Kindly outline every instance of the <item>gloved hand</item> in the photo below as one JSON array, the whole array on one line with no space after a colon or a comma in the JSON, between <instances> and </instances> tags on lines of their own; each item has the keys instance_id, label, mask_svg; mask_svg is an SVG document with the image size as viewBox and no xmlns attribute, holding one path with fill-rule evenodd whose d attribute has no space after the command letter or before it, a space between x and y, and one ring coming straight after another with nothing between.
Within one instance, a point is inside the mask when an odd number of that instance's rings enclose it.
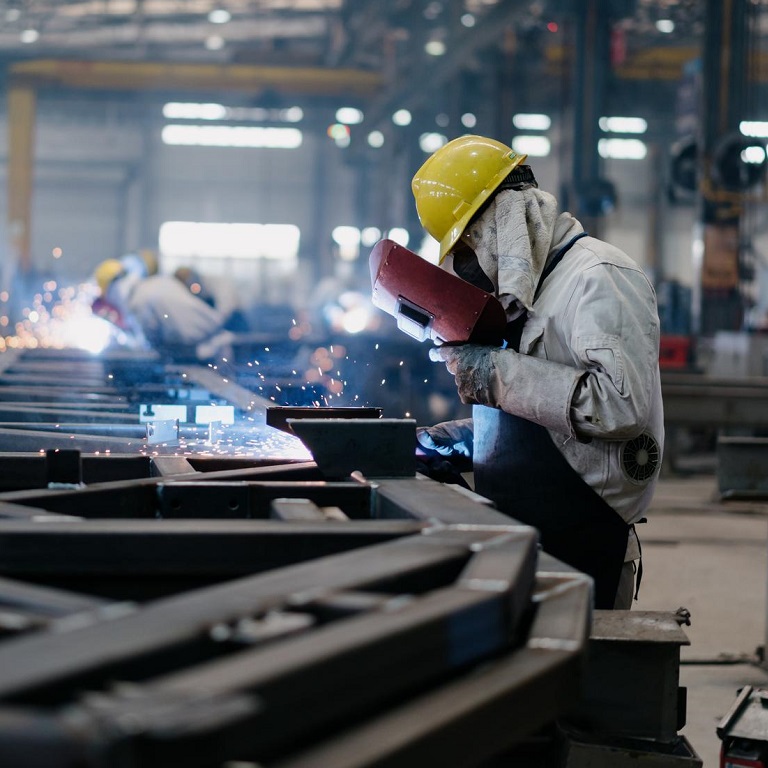
<instances>
[{"instance_id":1,"label":"gloved hand","mask_svg":"<svg viewBox=\"0 0 768 768\"><path fill-rule=\"evenodd\" d=\"M574 434L570 418L571 405L576 387L588 372L582 369L500 348L468 344L455 346L445 345L429 350L430 359L445 362L448 369L454 375L461 402L494 407L529 420L562 434Z\"/></svg>"},{"instance_id":2,"label":"gloved hand","mask_svg":"<svg viewBox=\"0 0 768 768\"><path fill-rule=\"evenodd\" d=\"M469 490L473 490L462 475L460 469L456 467L451 460L437 456L429 457L417 457L416 466L416 472L425 475L434 480L447 484L457 484Z\"/></svg>"},{"instance_id":3,"label":"gloved hand","mask_svg":"<svg viewBox=\"0 0 768 768\"><path fill-rule=\"evenodd\" d=\"M225 330L217 333L206 340L197 344L195 350L197 358L202 361L211 360L218 358L222 358L233 359L233 351L232 346L235 336L232 332Z\"/></svg>"},{"instance_id":4,"label":"gloved hand","mask_svg":"<svg viewBox=\"0 0 768 768\"><path fill-rule=\"evenodd\" d=\"M454 375L458 393L462 403L469 404L494 405L490 399L490 384L494 370L494 366L491 353L495 348L488 346L483 346L472 344L446 345L430 349L429 356L432 361L445 361L448 371Z\"/></svg>"},{"instance_id":5,"label":"gloved hand","mask_svg":"<svg viewBox=\"0 0 768 768\"><path fill-rule=\"evenodd\" d=\"M436 453L442 456L449 457L458 455L471 459L473 452L473 420L469 418L439 423L431 427L418 427L416 433L417 443L428 453Z\"/></svg>"}]
</instances>

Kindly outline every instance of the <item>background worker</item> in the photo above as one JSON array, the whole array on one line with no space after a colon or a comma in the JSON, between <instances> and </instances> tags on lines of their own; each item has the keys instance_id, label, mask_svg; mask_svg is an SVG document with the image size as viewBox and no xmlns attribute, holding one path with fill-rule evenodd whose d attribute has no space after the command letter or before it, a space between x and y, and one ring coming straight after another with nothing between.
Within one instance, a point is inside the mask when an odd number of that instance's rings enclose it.
<instances>
[{"instance_id":1,"label":"background worker","mask_svg":"<svg viewBox=\"0 0 768 768\"><path fill-rule=\"evenodd\" d=\"M150 249L140 249L139 251L126 253L118 259L128 272L135 273L142 277L146 277L154 275L158 273L159 267L156 253Z\"/></svg>"},{"instance_id":2,"label":"background worker","mask_svg":"<svg viewBox=\"0 0 768 768\"><path fill-rule=\"evenodd\" d=\"M232 332L241 333L249 331L249 324L235 282L227 276L204 275L192 267L184 266L176 269L174 275L191 293L218 311L224 317L224 327Z\"/></svg>"},{"instance_id":3,"label":"background worker","mask_svg":"<svg viewBox=\"0 0 768 768\"><path fill-rule=\"evenodd\" d=\"M654 290L640 267L622 251L587 234L571 214L558 211L556 198L538 188L526 158L500 142L478 136L465 136L448 143L430 157L413 177L412 187L421 224L440 244L441 265L500 299L508 319L506 348L474 345L443 346L430 350L431 359L445 362L455 379L461 402L473 404L473 418L418 429L417 437L423 448L448 456L472 457L476 492L494 501L500 510L541 530L543 550L594 577L596 608L630 608L640 547L632 524L644 517L657 481L664 435L658 358L659 324Z\"/></svg>"},{"instance_id":4,"label":"background worker","mask_svg":"<svg viewBox=\"0 0 768 768\"><path fill-rule=\"evenodd\" d=\"M96 267L95 278L101 292L100 302L118 314L120 327L134 334L143 336L148 343L162 352L178 357L195 357L201 361L231 354L232 333L224 329L224 318L220 312L192 294L180 281L171 275L155 274L144 277L140 272L128 270L122 260L108 259Z\"/></svg>"}]
</instances>

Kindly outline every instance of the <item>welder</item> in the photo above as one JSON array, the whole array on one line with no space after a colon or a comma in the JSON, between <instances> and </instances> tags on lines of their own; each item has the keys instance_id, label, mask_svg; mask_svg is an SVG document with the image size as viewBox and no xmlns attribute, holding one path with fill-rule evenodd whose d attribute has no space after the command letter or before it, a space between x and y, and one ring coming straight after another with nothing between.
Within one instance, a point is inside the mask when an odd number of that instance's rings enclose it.
<instances>
[{"instance_id":1,"label":"welder","mask_svg":"<svg viewBox=\"0 0 768 768\"><path fill-rule=\"evenodd\" d=\"M158 273L158 262L156 254L152 249L141 249L137 251L132 251L123 255L119 259L126 271L131 273L135 273L143 277L147 277Z\"/></svg>"},{"instance_id":2,"label":"welder","mask_svg":"<svg viewBox=\"0 0 768 768\"><path fill-rule=\"evenodd\" d=\"M158 350L176 357L191 357L201 360L211 360L219 356L231 356L232 333L224 328L224 318L220 312L188 291L186 287L173 276L157 273L146 276L129 268L120 259L107 259L98 265L94 276L100 290L100 304L109 308L119 317L119 325L125 330L144 339Z\"/></svg>"},{"instance_id":3,"label":"welder","mask_svg":"<svg viewBox=\"0 0 768 768\"><path fill-rule=\"evenodd\" d=\"M179 281L194 295L219 312L223 316L225 329L238 333L243 333L249 331L249 325L235 281L226 276L203 275L195 268L187 266L181 266L175 270L174 277Z\"/></svg>"},{"instance_id":4,"label":"welder","mask_svg":"<svg viewBox=\"0 0 768 768\"><path fill-rule=\"evenodd\" d=\"M525 156L490 138L467 135L447 143L428 158L411 181L421 225L438 241L441 266L499 299L508 318L504 345L444 344L430 350L431 359L444 362L454 376L461 402L472 405L472 418L417 429L417 439L427 452L472 458L475 490L494 502L501 511L540 530L542 549L594 578L596 608L630 608L642 574L641 552L634 525L642 520L658 480L664 434L658 358L659 322L654 289L641 268L620 249L588 235L574 215L559 211L556 198L539 188Z\"/></svg>"}]
</instances>

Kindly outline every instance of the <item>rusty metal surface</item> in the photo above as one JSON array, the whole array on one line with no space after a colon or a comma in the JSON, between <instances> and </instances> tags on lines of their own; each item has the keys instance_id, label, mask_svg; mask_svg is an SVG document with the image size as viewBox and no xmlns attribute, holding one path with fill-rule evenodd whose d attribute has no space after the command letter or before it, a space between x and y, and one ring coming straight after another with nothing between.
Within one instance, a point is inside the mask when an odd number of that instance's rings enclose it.
<instances>
[{"instance_id":1,"label":"rusty metal surface","mask_svg":"<svg viewBox=\"0 0 768 768\"><path fill-rule=\"evenodd\" d=\"M370 478L385 477L413 477L416 473L415 449L416 445L416 421L411 419L358 418L352 419L323 419L302 418L287 420L291 429L308 448L322 473L329 478L345 477L357 471Z\"/></svg>"},{"instance_id":2,"label":"rusty metal surface","mask_svg":"<svg viewBox=\"0 0 768 768\"><path fill-rule=\"evenodd\" d=\"M341 418L350 419L357 419L361 418L374 419L381 418L383 409L374 407L307 407L269 406L266 411L266 424L288 432L294 433L288 423L289 419L309 418L314 419L326 418L335 419Z\"/></svg>"},{"instance_id":3,"label":"rusty metal surface","mask_svg":"<svg viewBox=\"0 0 768 768\"><path fill-rule=\"evenodd\" d=\"M647 611L613 611L599 610L594 612L593 626L591 637L595 641L657 643L679 646L690 645L689 639L677 620L674 613Z\"/></svg>"}]
</instances>

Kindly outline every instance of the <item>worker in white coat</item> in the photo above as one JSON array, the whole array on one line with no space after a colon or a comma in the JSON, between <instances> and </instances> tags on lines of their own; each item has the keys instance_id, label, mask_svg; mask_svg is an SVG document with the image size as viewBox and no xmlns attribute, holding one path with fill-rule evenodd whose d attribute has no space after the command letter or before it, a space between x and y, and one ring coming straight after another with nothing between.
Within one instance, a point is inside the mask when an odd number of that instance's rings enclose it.
<instances>
[{"instance_id":1,"label":"worker in white coat","mask_svg":"<svg viewBox=\"0 0 768 768\"><path fill-rule=\"evenodd\" d=\"M493 500L501 511L540 530L543 550L594 577L596 608L630 608L641 553L633 524L642 520L658 479L664 435L658 358L659 322L654 291L642 269L621 250L588 235L571 213L559 212L555 197L539 189L525 156L496 141L478 136L464 136L441 147L415 174L412 187L422 226L439 241L441 265L500 299L508 319L505 347L448 344L430 350L431 359L444 362L455 378L461 402L473 404L472 418L417 429L417 438L426 451L472 457L476 492Z\"/></svg>"},{"instance_id":2,"label":"worker in white coat","mask_svg":"<svg viewBox=\"0 0 768 768\"><path fill-rule=\"evenodd\" d=\"M137 272L128 270L119 259L107 259L96 268L95 277L101 292L101 300L119 314L121 326L130 332L144 337L150 345L163 351L182 352L186 350L202 361L231 353L232 333L224 329L224 319L221 313L189 292L186 287L173 276L156 274L145 277Z\"/></svg>"},{"instance_id":3,"label":"worker in white coat","mask_svg":"<svg viewBox=\"0 0 768 768\"><path fill-rule=\"evenodd\" d=\"M219 312L224 319L224 327L228 330L241 333L249 330L248 323L241 298L235 281L228 276L204 275L191 267L182 266L176 269L173 276L179 281L194 295Z\"/></svg>"}]
</instances>

